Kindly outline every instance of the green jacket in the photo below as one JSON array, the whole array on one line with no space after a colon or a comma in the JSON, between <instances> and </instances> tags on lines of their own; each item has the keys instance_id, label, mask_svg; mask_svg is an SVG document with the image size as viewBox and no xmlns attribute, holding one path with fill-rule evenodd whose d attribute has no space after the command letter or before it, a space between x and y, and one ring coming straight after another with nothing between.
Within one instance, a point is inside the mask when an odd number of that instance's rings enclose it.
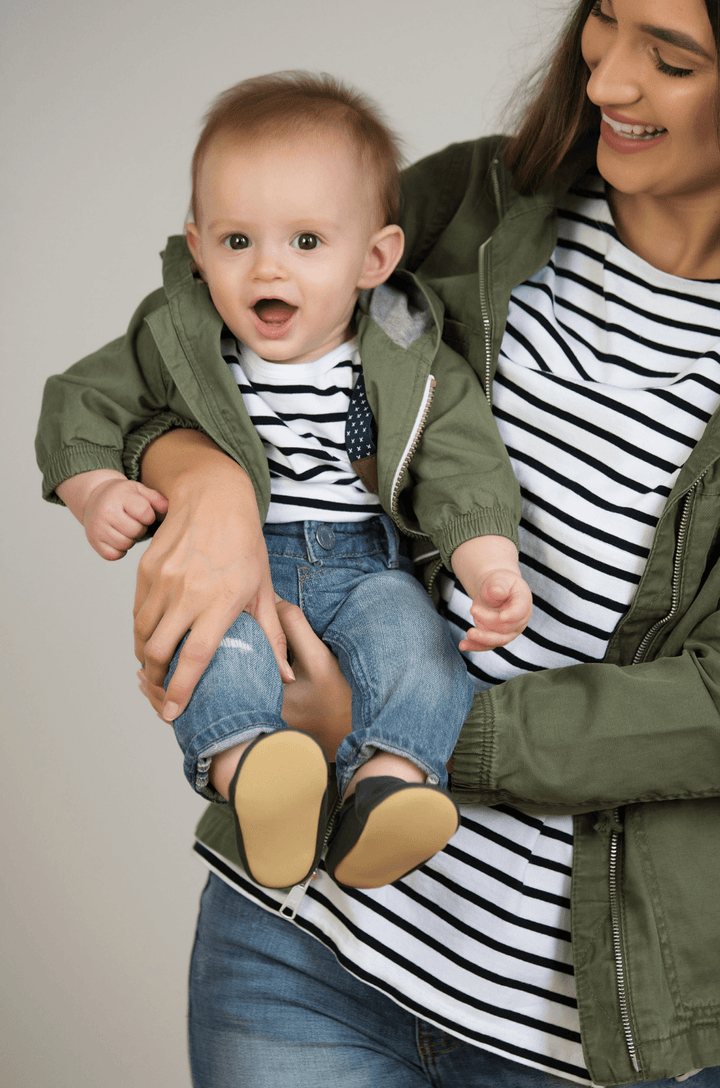
<instances>
[{"instance_id":1,"label":"green jacket","mask_svg":"<svg viewBox=\"0 0 720 1088\"><path fill-rule=\"evenodd\" d=\"M357 314L358 337L367 397L378 427L376 464L357 463L356 467L403 532L422 541L425 551L436 549L447 566L457 545L478 535L497 534L516 540L520 508L519 490L485 396L468 364L441 340L443 308L432 292L422 288L411 274L403 273L394 282L362 295ZM60 502L53 489L67 477L92 469L113 468L137 479L140 455L150 440L171 427L198 427L246 470L254 485L261 517L265 518L270 500L270 477L265 452L220 349L222 323L205 284L193 275L191 257L183 236L170 238L163 256L163 287L146 298L134 315L126 334L47 382L36 443L45 499Z\"/></svg>"},{"instance_id":2,"label":"green jacket","mask_svg":"<svg viewBox=\"0 0 720 1088\"><path fill-rule=\"evenodd\" d=\"M457 802L515 806L527 812L574 814L575 843L572 883L572 943L585 1064L596 1084L611 1085L674 1076L720 1063L720 522L720 423L717 411L680 473L659 522L647 565L632 605L613 634L604 661L518 676L477 697L455 752L453 787ZM546 187L531 197L519 196L501 162L503 141L496 137L450 147L407 171L404 194L407 267L419 273L445 304L445 338L471 362L487 391L494 372L512 288L547 264L557 239L556 208L567 189L594 161L593 147L574 154Z\"/></svg>"},{"instance_id":3,"label":"green jacket","mask_svg":"<svg viewBox=\"0 0 720 1088\"><path fill-rule=\"evenodd\" d=\"M720 614L720 430L716 414L681 472L661 518L646 569L632 605L614 633L604 662L523 675L477 697L455 753L453 785L459 803L509 804L529 812L575 815L572 920L574 965L585 1060L594 1082L608 1086L661 1078L720 1063ZM512 289L547 263L556 240L556 205L593 159L592 150L572 157L546 187L532 197L519 197L499 159L501 140L493 138L449 148L409 169L405 182L406 265L421 275L444 305L444 337L470 361L489 392ZM48 470L46 489L84 468L122 467L117 444L108 455L87 449L88 463L83 462L85 439L64 432L54 448L45 431L40 451ZM210 805L197 830L201 840L236 861L227 807ZM191 425L182 411L152 418L128 438L125 470L131 474L148 439L174 425ZM201 424L232 457L233 442L225 415L227 398L203 407ZM129 344L153 342L141 316L129 330ZM200 382L191 375L181 388L170 387L177 408ZM162 312L163 298L159 294L147 313ZM169 405L168 391L157 390L157 401Z\"/></svg>"}]
</instances>

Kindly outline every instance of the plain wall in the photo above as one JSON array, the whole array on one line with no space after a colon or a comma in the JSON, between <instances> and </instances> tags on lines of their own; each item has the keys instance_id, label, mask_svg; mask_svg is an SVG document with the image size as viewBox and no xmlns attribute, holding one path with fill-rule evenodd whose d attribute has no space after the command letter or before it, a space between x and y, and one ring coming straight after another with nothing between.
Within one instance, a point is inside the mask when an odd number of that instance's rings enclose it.
<instances>
[{"instance_id":1,"label":"plain wall","mask_svg":"<svg viewBox=\"0 0 720 1088\"><path fill-rule=\"evenodd\" d=\"M231 3L227 0L128 0L116 5L90 0L5 0L0 9L2 132L2 316L4 517L2 634L3 812L1 1084L6 1088L184 1088L189 1084L185 1051L186 976L198 897L206 873L189 848L202 804L186 784L172 730L158 721L136 689L131 612L138 547L120 563L108 564L91 551L70 512L42 502L32 446L44 378L123 332L135 305L160 282L159 252L168 234L181 231L188 200L188 165L203 113L216 93L244 77L297 66L339 74L376 98L406 141L410 160L454 141L498 130L501 110L567 6L546 0L398 0Z\"/></svg>"}]
</instances>

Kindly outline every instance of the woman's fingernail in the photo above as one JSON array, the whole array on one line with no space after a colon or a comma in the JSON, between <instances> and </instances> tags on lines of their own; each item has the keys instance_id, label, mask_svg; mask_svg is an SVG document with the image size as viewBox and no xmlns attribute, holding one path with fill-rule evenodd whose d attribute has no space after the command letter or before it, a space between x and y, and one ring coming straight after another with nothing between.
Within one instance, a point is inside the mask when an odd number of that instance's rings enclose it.
<instances>
[{"instance_id":1,"label":"woman's fingernail","mask_svg":"<svg viewBox=\"0 0 720 1088\"><path fill-rule=\"evenodd\" d=\"M166 721L172 722L179 715L179 708L177 704L173 703L168 703L163 708L163 716Z\"/></svg>"}]
</instances>

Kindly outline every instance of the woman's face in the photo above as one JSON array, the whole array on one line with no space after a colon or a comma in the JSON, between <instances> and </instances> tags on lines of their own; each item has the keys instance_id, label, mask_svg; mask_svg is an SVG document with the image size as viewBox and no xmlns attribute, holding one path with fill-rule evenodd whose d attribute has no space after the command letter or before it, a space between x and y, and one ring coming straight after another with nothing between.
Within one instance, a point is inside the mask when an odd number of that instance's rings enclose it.
<instances>
[{"instance_id":1,"label":"woman's face","mask_svg":"<svg viewBox=\"0 0 720 1088\"><path fill-rule=\"evenodd\" d=\"M704 0L597 0L582 35L582 53L591 73L587 88L588 97L603 112L597 160L600 173L612 187L625 194L643 194L665 197L720 196L720 149L715 108L718 92L718 64L714 39Z\"/></svg>"}]
</instances>

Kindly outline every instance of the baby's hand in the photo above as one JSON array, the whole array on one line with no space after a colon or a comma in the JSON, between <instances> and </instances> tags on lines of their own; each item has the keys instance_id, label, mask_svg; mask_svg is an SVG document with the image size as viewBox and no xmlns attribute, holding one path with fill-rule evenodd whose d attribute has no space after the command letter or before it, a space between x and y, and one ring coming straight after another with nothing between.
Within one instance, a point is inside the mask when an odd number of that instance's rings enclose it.
<instances>
[{"instance_id":1,"label":"baby's hand","mask_svg":"<svg viewBox=\"0 0 720 1088\"><path fill-rule=\"evenodd\" d=\"M484 577L474 598L471 611L476 626L468 630L466 638L458 644L461 651L482 651L505 645L517 637L526 627L532 613L532 596L529 588L517 569L499 569L491 571Z\"/></svg>"},{"instance_id":2,"label":"baby's hand","mask_svg":"<svg viewBox=\"0 0 720 1088\"><path fill-rule=\"evenodd\" d=\"M90 493L83 512L82 521L88 540L94 549L106 560L116 560L124 556L137 541L145 535L147 528L156 520L156 512L163 515L167 510L167 500L159 493L139 483L118 476L99 483Z\"/></svg>"}]
</instances>

